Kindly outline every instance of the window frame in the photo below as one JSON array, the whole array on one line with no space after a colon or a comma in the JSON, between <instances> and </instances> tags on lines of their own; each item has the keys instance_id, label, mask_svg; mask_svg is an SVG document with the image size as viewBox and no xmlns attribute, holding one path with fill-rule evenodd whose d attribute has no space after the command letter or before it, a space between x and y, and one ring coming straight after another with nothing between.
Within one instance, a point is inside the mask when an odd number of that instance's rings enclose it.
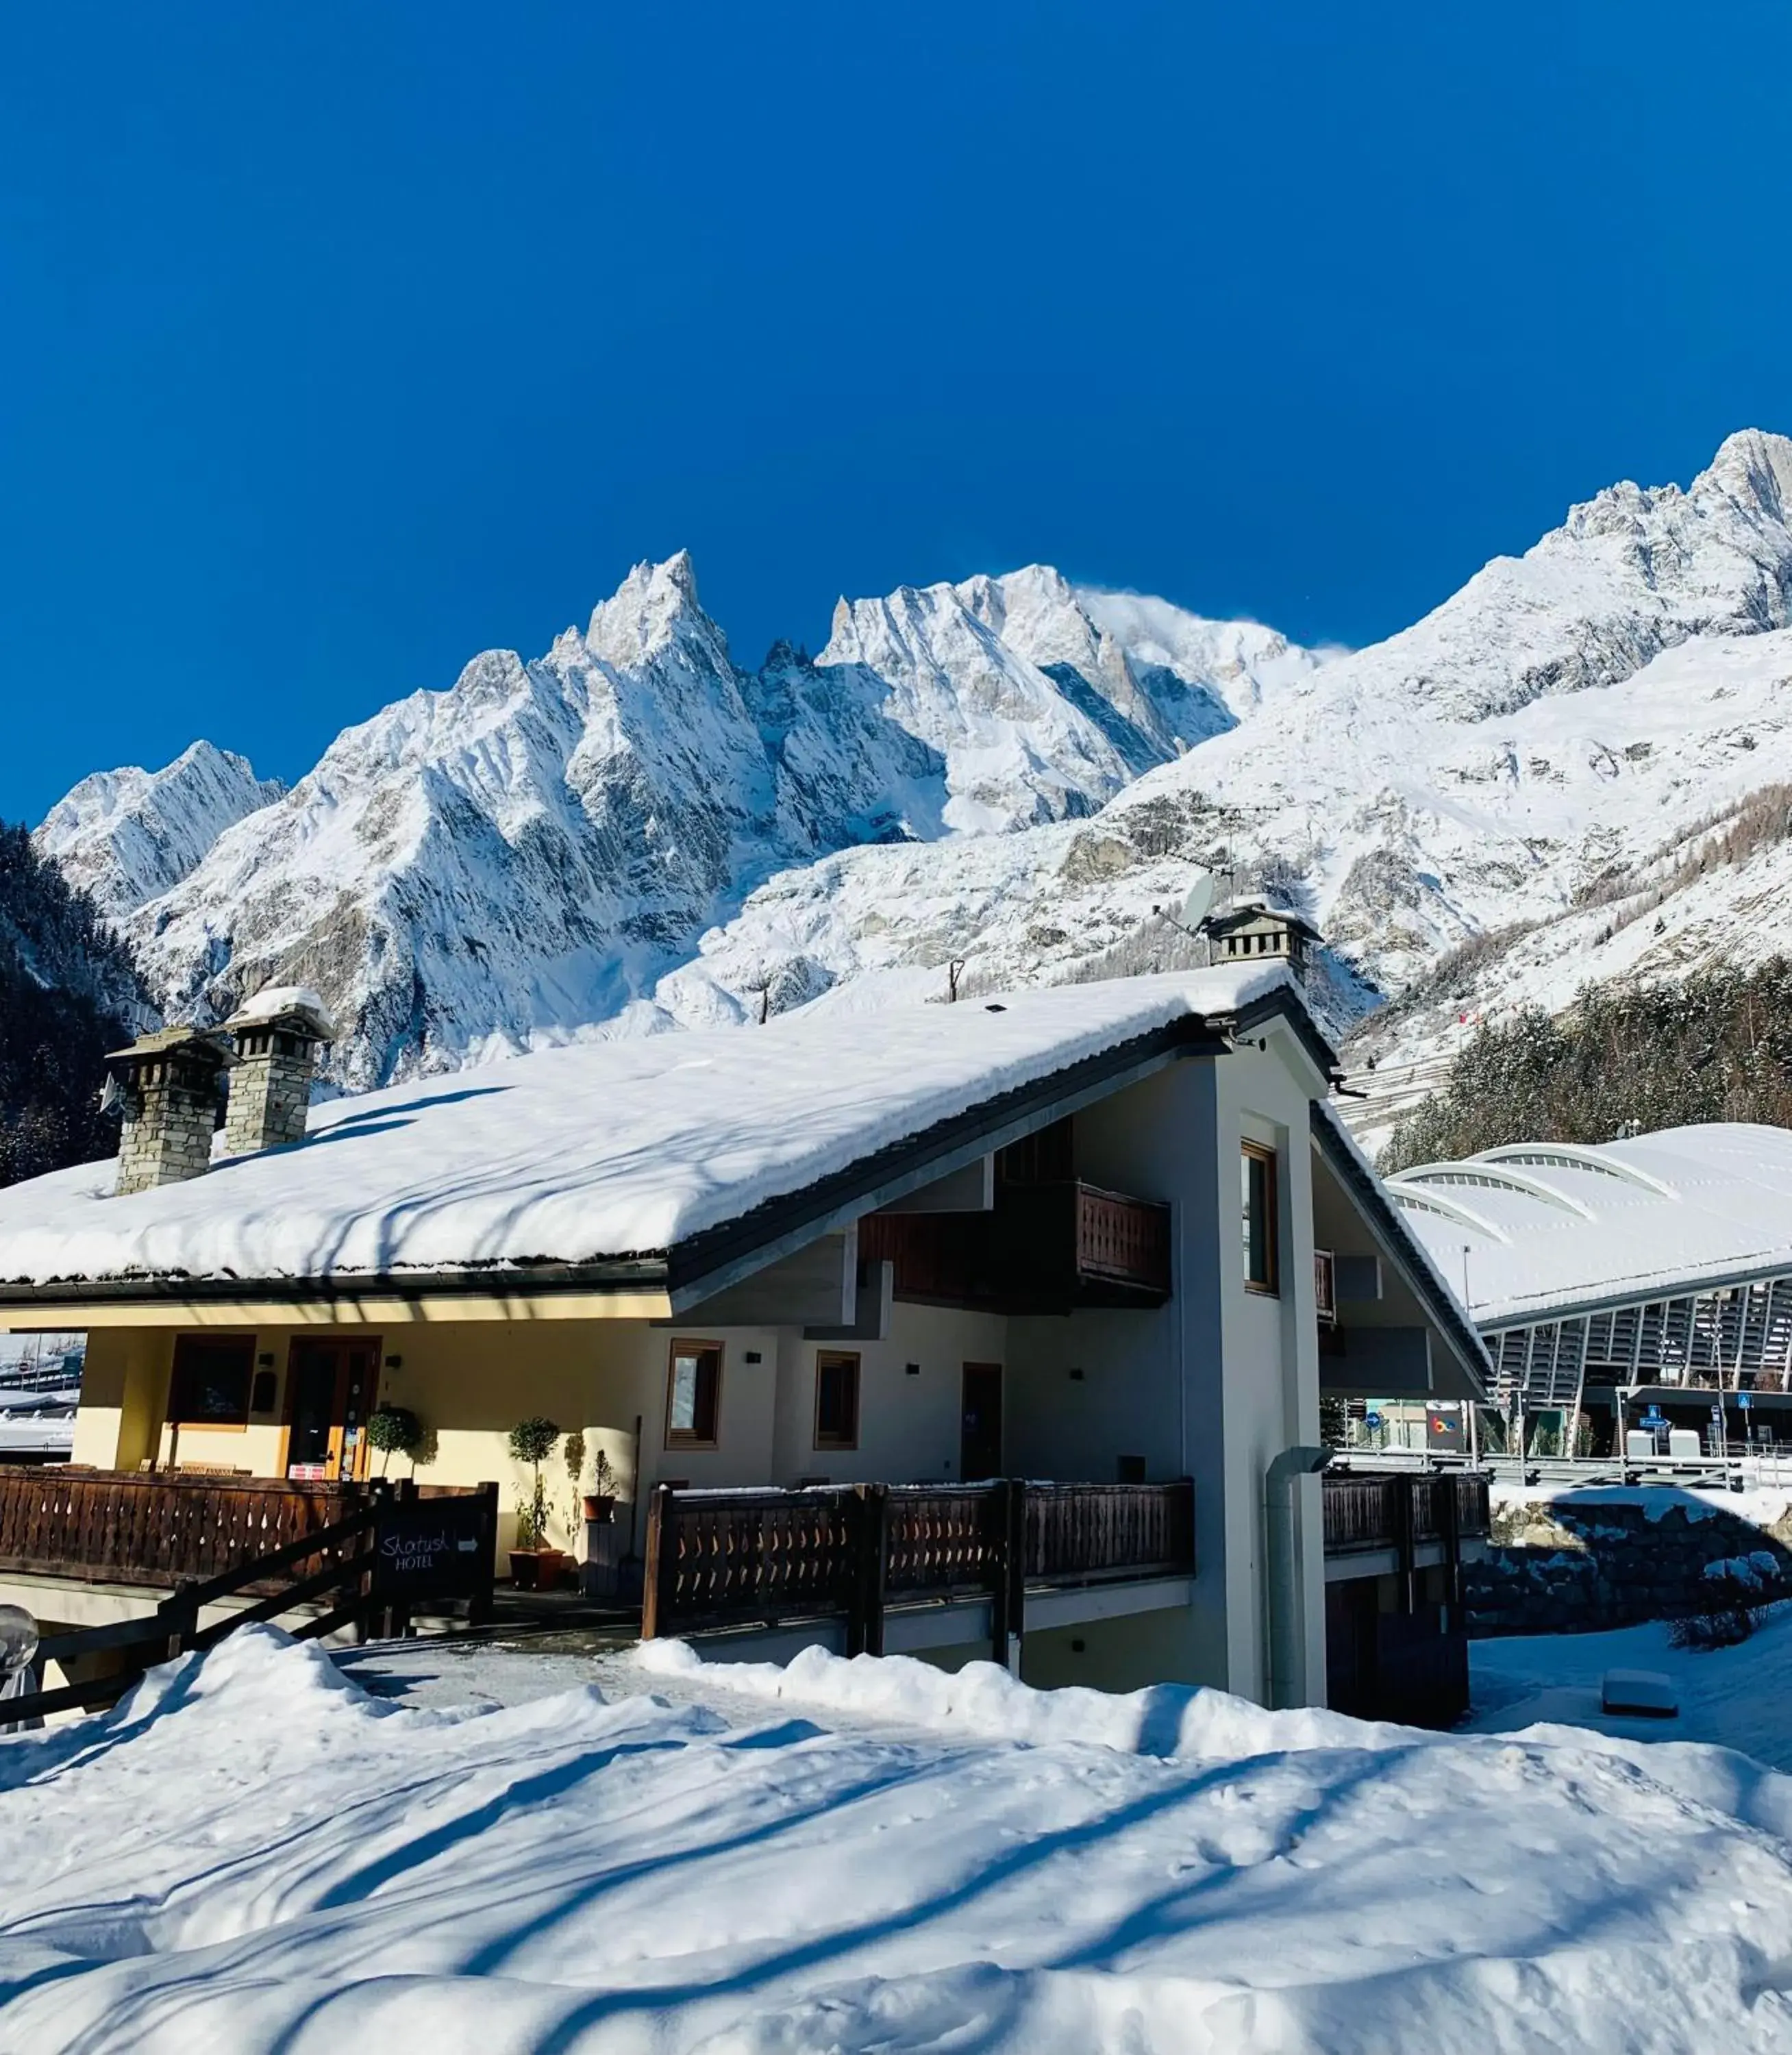
<instances>
[{"instance_id":1,"label":"window frame","mask_svg":"<svg viewBox=\"0 0 1792 2055\"><path fill-rule=\"evenodd\" d=\"M247 1433L251 1419L258 1335L187 1332L176 1335L169 1372L164 1424L185 1432ZM189 1414L192 1385L202 1374L193 1359L199 1355L219 1355L231 1351L240 1351L242 1356L242 1406L239 1415L234 1408L228 1415Z\"/></svg>"},{"instance_id":2,"label":"window frame","mask_svg":"<svg viewBox=\"0 0 1792 2055\"><path fill-rule=\"evenodd\" d=\"M720 1341L679 1336L671 1342L667 1360L665 1428L663 1446L667 1450L712 1450L719 1447L721 1398L724 1349ZM673 1412L677 1369L680 1355L714 1358L708 1434L699 1427L680 1428L673 1425ZM701 1418L701 1368L698 1401L693 1410Z\"/></svg>"},{"instance_id":3,"label":"window frame","mask_svg":"<svg viewBox=\"0 0 1792 2055\"><path fill-rule=\"evenodd\" d=\"M815 1356L812 1447L815 1452L851 1452L859 1450L862 1419L862 1357L858 1351L820 1348ZM851 1433L838 1437L823 1435L822 1422L823 1371L824 1366L851 1367Z\"/></svg>"},{"instance_id":4,"label":"window frame","mask_svg":"<svg viewBox=\"0 0 1792 2055\"><path fill-rule=\"evenodd\" d=\"M1277 1152L1272 1146L1241 1138L1241 1216L1245 1290L1256 1296L1280 1297L1279 1180ZM1260 1277L1252 1276L1252 1258L1257 1250L1257 1222L1250 1217L1251 1166L1261 1166L1263 1197L1261 1240L1263 1275Z\"/></svg>"}]
</instances>

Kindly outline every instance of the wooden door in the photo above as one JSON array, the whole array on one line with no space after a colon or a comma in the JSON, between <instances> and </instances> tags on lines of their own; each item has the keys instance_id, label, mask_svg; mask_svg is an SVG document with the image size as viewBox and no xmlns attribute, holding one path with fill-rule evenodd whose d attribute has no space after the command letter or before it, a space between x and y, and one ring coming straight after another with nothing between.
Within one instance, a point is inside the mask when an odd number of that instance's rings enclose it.
<instances>
[{"instance_id":1,"label":"wooden door","mask_svg":"<svg viewBox=\"0 0 1792 2055\"><path fill-rule=\"evenodd\" d=\"M965 1363L962 1372L962 1396L961 1479L967 1483L1002 1474L1002 1367L998 1364Z\"/></svg>"},{"instance_id":2,"label":"wooden door","mask_svg":"<svg viewBox=\"0 0 1792 2055\"><path fill-rule=\"evenodd\" d=\"M367 1472L369 1452L365 1424L375 1402L379 1360L378 1341L306 1337L294 1341L289 1360L286 1401L286 1446L285 1468L288 1476L326 1481L363 1478Z\"/></svg>"}]
</instances>

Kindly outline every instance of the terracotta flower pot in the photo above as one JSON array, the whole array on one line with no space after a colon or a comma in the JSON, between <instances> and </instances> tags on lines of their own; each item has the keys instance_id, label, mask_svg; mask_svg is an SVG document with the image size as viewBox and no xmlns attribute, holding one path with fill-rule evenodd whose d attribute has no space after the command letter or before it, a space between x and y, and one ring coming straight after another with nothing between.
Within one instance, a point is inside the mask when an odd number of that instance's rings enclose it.
<instances>
[{"instance_id":1,"label":"terracotta flower pot","mask_svg":"<svg viewBox=\"0 0 1792 2055\"><path fill-rule=\"evenodd\" d=\"M585 1521L589 1523L610 1524L614 1521L616 1501L614 1494L586 1494L582 1499L582 1512Z\"/></svg>"}]
</instances>

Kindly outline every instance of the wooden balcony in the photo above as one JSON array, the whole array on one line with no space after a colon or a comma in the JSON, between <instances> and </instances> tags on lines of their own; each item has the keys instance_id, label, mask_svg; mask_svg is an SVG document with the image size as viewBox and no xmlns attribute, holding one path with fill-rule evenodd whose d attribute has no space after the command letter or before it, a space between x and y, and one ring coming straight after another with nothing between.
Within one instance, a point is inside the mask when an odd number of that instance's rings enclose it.
<instances>
[{"instance_id":1,"label":"wooden balcony","mask_svg":"<svg viewBox=\"0 0 1792 2055\"><path fill-rule=\"evenodd\" d=\"M1328 1556L1399 1548L1406 1544L1442 1543L1452 1538L1484 1538L1490 1530L1489 1479L1482 1473L1466 1471L1426 1472L1324 1473L1322 1481L1325 1551Z\"/></svg>"},{"instance_id":2,"label":"wooden balcony","mask_svg":"<svg viewBox=\"0 0 1792 2055\"><path fill-rule=\"evenodd\" d=\"M996 1641L1020 1631L1028 1592L1194 1575L1194 1489L1189 1480L1155 1485L1044 1485L997 1480L970 1485L862 1486L705 1492L657 1491L650 1506L643 1638L819 1620L845 1623L848 1652L881 1652L886 1610L959 1599L994 1600Z\"/></svg>"},{"instance_id":3,"label":"wooden balcony","mask_svg":"<svg viewBox=\"0 0 1792 2055\"><path fill-rule=\"evenodd\" d=\"M1162 1304L1171 1294L1169 1207L1107 1190L1077 1179L998 1186L997 1205L989 1213L873 1215L859 1222L859 1254L863 1257L895 1264L895 1294L898 1299L1013 1313L1068 1311L1079 1306L1150 1307Z\"/></svg>"}]
</instances>

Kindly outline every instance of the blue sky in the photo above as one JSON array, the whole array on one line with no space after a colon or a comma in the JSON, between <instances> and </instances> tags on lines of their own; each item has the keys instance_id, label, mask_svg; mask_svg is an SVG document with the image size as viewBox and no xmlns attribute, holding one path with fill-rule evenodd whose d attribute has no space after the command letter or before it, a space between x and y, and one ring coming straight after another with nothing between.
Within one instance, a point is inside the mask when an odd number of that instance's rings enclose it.
<instances>
[{"instance_id":1,"label":"blue sky","mask_svg":"<svg viewBox=\"0 0 1792 2055\"><path fill-rule=\"evenodd\" d=\"M1500 549L1518 549L1610 479L1687 479L1733 427L1792 428L1783 107L1792 15L1778 0L1704 10L1633 4L1222 7L1190 4L602 5L93 7L60 0L0 20L0 817L33 818L90 768L167 759L199 733L294 778L341 726L498 643L537 653L645 555L693 550L705 601L749 663L780 633L819 646L834 599L1038 560L1312 638L1363 642L1406 624Z\"/></svg>"}]
</instances>

